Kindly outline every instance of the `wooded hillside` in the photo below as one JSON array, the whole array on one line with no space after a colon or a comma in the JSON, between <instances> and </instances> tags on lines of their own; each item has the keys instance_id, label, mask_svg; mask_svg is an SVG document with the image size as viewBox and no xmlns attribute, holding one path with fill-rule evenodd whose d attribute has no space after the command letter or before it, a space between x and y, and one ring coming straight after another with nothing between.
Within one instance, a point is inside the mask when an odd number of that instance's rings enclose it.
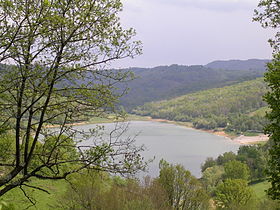
<instances>
[{"instance_id":1,"label":"wooded hillside","mask_svg":"<svg viewBox=\"0 0 280 210\"><path fill-rule=\"evenodd\" d=\"M214 129L220 127L225 128L230 131L244 132L250 130L262 132L262 128L266 121L263 115L263 111L256 111L266 106L266 102L263 102L262 97L268 89L262 78L259 78L254 80L245 82L221 88L216 88L189 94L169 100L165 100L157 102L147 103L143 106L134 109L135 114L152 116L154 118L161 118L171 120L188 122L192 122L195 128Z\"/></svg>"},{"instance_id":2,"label":"wooded hillside","mask_svg":"<svg viewBox=\"0 0 280 210\"><path fill-rule=\"evenodd\" d=\"M161 66L153 68L135 68L127 69L135 74L136 78L133 80L127 83L127 85L130 89L127 95L121 98L121 105L125 107L129 111L136 107L148 102L169 99L186 94L218 87L222 87L257 78L262 77L265 70L265 64L269 60L262 60L252 59L245 61L236 60L232 61L215 61L204 66L200 65L186 66L181 65Z\"/></svg>"}]
</instances>

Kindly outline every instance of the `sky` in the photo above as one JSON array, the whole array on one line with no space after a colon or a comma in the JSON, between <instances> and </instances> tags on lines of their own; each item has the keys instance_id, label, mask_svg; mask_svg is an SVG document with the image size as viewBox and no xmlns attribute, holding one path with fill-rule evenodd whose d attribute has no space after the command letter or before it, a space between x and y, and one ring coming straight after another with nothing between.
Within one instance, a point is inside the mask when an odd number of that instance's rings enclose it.
<instances>
[{"instance_id":1,"label":"sky","mask_svg":"<svg viewBox=\"0 0 280 210\"><path fill-rule=\"evenodd\" d=\"M204 65L215 60L243 59L242 60L254 58L264 59L271 58L272 51L267 41L274 36L274 31L267 29L263 29L258 22L252 22L254 11L257 7L259 0L123 0L123 10L120 14L121 22L124 28L134 28L137 33L136 39L143 41L143 54L133 59L125 59L114 64L116 68L139 67L152 67L162 65L180 64L181 65Z\"/></svg>"}]
</instances>

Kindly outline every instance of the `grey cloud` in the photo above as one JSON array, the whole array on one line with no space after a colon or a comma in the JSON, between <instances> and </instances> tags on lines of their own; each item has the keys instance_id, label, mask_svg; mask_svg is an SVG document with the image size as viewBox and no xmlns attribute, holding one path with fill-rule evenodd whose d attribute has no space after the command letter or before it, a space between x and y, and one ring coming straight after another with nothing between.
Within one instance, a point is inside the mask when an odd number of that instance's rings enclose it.
<instances>
[{"instance_id":1,"label":"grey cloud","mask_svg":"<svg viewBox=\"0 0 280 210\"><path fill-rule=\"evenodd\" d=\"M275 33L268 30L263 30L259 24L252 21L253 10L257 5L259 0L123 0L124 6L124 10L121 16L122 22L126 28L132 27L136 29L137 33L136 39L143 41L144 45L144 54L133 60L128 59L120 62L118 67L139 66L144 66L148 67L160 65L167 65L175 63L180 64L205 64L214 60L231 59L268 58L271 54L271 49L267 41Z\"/></svg>"}]
</instances>

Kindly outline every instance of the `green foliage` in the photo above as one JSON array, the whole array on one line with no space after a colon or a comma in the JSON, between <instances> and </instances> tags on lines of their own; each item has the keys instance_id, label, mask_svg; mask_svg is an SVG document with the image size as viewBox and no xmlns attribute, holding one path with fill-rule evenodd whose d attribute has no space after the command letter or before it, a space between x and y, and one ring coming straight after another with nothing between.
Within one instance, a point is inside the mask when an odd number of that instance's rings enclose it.
<instances>
[{"instance_id":1,"label":"green foliage","mask_svg":"<svg viewBox=\"0 0 280 210\"><path fill-rule=\"evenodd\" d=\"M270 120L270 124L266 128L266 133L270 134L270 138L272 141L272 146L269 152L270 155L269 164L268 176L272 186L268 191L269 195L274 199L280 199L280 164L279 160L280 156L280 70L279 72L280 66L280 52L274 56L273 61L268 64L268 71L265 76L265 80L271 89L264 97L265 100L268 104L271 112L267 114L267 118Z\"/></svg>"},{"instance_id":2,"label":"green foliage","mask_svg":"<svg viewBox=\"0 0 280 210\"><path fill-rule=\"evenodd\" d=\"M236 160L232 160L224 164L224 168L225 172L224 177L226 179L237 179L248 180L250 176L250 172L248 166L245 164L241 162Z\"/></svg>"},{"instance_id":3,"label":"green foliage","mask_svg":"<svg viewBox=\"0 0 280 210\"><path fill-rule=\"evenodd\" d=\"M161 185L166 192L168 196L168 201L169 205L176 209L206 209L208 201L206 193L196 178L191 175L189 171L185 170L183 166L179 165L173 165L161 159L160 164L160 174L158 180Z\"/></svg>"},{"instance_id":4,"label":"green foliage","mask_svg":"<svg viewBox=\"0 0 280 210\"><path fill-rule=\"evenodd\" d=\"M237 160L238 160L244 163L249 167L251 176L251 180L260 180L265 178L266 176L265 172L267 168L267 159L268 155L267 150L262 147L258 145L250 145L246 146L243 146L239 148L237 156Z\"/></svg>"},{"instance_id":5,"label":"green foliage","mask_svg":"<svg viewBox=\"0 0 280 210\"><path fill-rule=\"evenodd\" d=\"M228 172L229 176L233 176L234 174L238 176L249 169L250 178L249 181L251 182L263 180L267 177L265 172L267 168L268 151L269 143L263 145L248 145L240 146L238 150L237 154L230 152L226 152L220 155L215 159L211 158L207 158L205 162L201 165L202 172L216 165L224 166L225 168L226 164L229 168L232 168L232 172ZM237 164L237 168L244 171L240 172L235 171L235 167L233 163ZM230 164L233 167L229 167ZM242 178L241 176L237 178ZM230 177L233 178L235 177Z\"/></svg>"},{"instance_id":6,"label":"green foliage","mask_svg":"<svg viewBox=\"0 0 280 210\"><path fill-rule=\"evenodd\" d=\"M230 151L231 152L226 152L221 155L218 156L216 161L218 165L223 165L230 161L232 161L236 159L236 154Z\"/></svg>"},{"instance_id":7,"label":"green foliage","mask_svg":"<svg viewBox=\"0 0 280 210\"><path fill-rule=\"evenodd\" d=\"M215 199L214 197L217 206L222 209L232 209L238 210L247 205L252 199L254 195L252 190L247 186L247 182L245 180L237 179L228 179L224 181L224 182L217 186L215 193L216 194Z\"/></svg>"},{"instance_id":8,"label":"green foliage","mask_svg":"<svg viewBox=\"0 0 280 210\"><path fill-rule=\"evenodd\" d=\"M233 131L237 133L245 133L245 134L249 132L262 133L263 131L264 126L267 125L268 121L265 117L257 115L253 115L253 116L245 114L240 114L236 115L229 117L229 123L227 127L226 126L226 131ZM259 108L255 111L258 112Z\"/></svg>"},{"instance_id":9,"label":"green foliage","mask_svg":"<svg viewBox=\"0 0 280 210\"><path fill-rule=\"evenodd\" d=\"M247 145L241 146L236 154L229 152L219 155L216 159L208 158L202 166L203 171L201 180L205 188L210 195L214 195L218 191L224 195L217 196L220 198L215 198L218 203L218 207L222 209L234 209L238 210L242 209L246 210L249 209L258 209L262 210L265 202L272 209L276 209L276 203L265 199L265 191L271 186L266 182L259 182L266 179L265 171L267 167L267 160L268 154L267 149L271 146L269 141L266 145ZM236 201L233 202L234 199L241 199L238 191L242 192L241 185L246 186L250 182L250 187L256 194L258 199L256 199L254 194L251 199L241 205ZM224 184L232 181L236 182L235 179L245 183L245 185L241 183ZM228 192L223 189L228 187ZM222 200L230 199L227 201L222 201ZM225 204L224 202L228 202L230 204ZM224 191L222 192L221 187ZM243 201L240 200L241 204Z\"/></svg>"},{"instance_id":10,"label":"green foliage","mask_svg":"<svg viewBox=\"0 0 280 210\"><path fill-rule=\"evenodd\" d=\"M56 136L54 135L44 139L36 145L35 151L33 157L30 162L29 170L31 171L43 165L47 162L50 155L54 158L53 162L57 163L44 168L37 173L41 176L61 176L68 171L78 169L81 165L78 163L71 163L79 158L79 153L76 147L76 144L73 139L64 135L60 136Z\"/></svg>"},{"instance_id":11,"label":"green foliage","mask_svg":"<svg viewBox=\"0 0 280 210\"><path fill-rule=\"evenodd\" d=\"M15 146L13 140L14 142L14 135L12 135L8 133L4 133L0 135L0 159L2 162L6 162L10 160L10 161L13 160L15 153Z\"/></svg>"},{"instance_id":12,"label":"green foliage","mask_svg":"<svg viewBox=\"0 0 280 210\"><path fill-rule=\"evenodd\" d=\"M217 163L215 162L217 161L212 158L212 157L208 157L205 161L204 164L201 165L201 172L204 172L207 168L215 166Z\"/></svg>"},{"instance_id":13,"label":"green foliage","mask_svg":"<svg viewBox=\"0 0 280 210\"><path fill-rule=\"evenodd\" d=\"M255 111L250 113L250 114L248 115L253 116L265 117L266 113L270 112L270 108L269 110L268 106L264 106L266 107L263 107Z\"/></svg>"},{"instance_id":14,"label":"green foliage","mask_svg":"<svg viewBox=\"0 0 280 210\"><path fill-rule=\"evenodd\" d=\"M267 66L268 71L265 75L265 80L268 85L270 89L266 95L264 96L264 100L267 102L271 112L267 114L267 118L268 118L270 122L266 129L266 133L270 134L270 138L273 144L269 151L270 156L268 174L272 187L268 190L268 194L270 195L272 199L276 199L280 200L280 138L280 73L280 33L278 29L280 28L280 12L280 5L278 0L261 0L258 6L259 8L255 10L255 17L252 19L261 23L262 27L266 28L270 27L271 28L276 29L277 32L274 39L270 39L269 41L274 50L273 55L273 59Z\"/></svg>"},{"instance_id":15,"label":"green foliage","mask_svg":"<svg viewBox=\"0 0 280 210\"><path fill-rule=\"evenodd\" d=\"M220 127L224 128L229 131L240 132L244 132L248 130L253 130L261 133L266 122L265 118L258 115L250 116L250 113L267 105L263 102L262 97L268 89L262 78L258 79L244 82L222 88L211 89L189 94L169 100L157 102L147 103L144 105L135 109L134 113L142 115L148 115L154 118L160 118L177 121L192 122L194 127L202 129L214 129Z\"/></svg>"},{"instance_id":16,"label":"green foliage","mask_svg":"<svg viewBox=\"0 0 280 210\"><path fill-rule=\"evenodd\" d=\"M32 1L14 0L12 1L0 1L0 60L1 64L0 77L0 132L8 131L15 135L11 149L15 148L15 154L8 160L4 159L8 154L0 154L4 156L0 164L8 168L7 172L0 177L0 195L6 194L10 190L25 183L32 177L44 179L64 179L70 174L86 168L107 170L112 172L131 173L143 168L143 161L138 153L142 148L134 146L131 139L119 139L105 143L96 137L96 131L83 132L73 129L70 124L78 119L82 120L90 117L99 117L108 113L121 115L115 107L119 97L126 92L126 88L117 91L116 84L133 79L131 72L106 69L106 64L118 59L137 56L141 53L141 42L132 40L135 35L135 30L122 28L118 15L122 8L121 0L74 0L48 1L36 0ZM60 124L55 131L46 128L46 125ZM0 147L4 149L8 146L3 143ZM13 65L4 65L12 61ZM82 142L87 144L77 145Z\"/></svg>"},{"instance_id":17,"label":"green foliage","mask_svg":"<svg viewBox=\"0 0 280 210\"><path fill-rule=\"evenodd\" d=\"M212 195L213 195L215 190L216 186L222 182L225 171L223 166L218 166L216 165L212 167L208 167L205 171L203 171L201 180L207 191L208 192Z\"/></svg>"},{"instance_id":18,"label":"green foliage","mask_svg":"<svg viewBox=\"0 0 280 210\"><path fill-rule=\"evenodd\" d=\"M145 186L141 186L137 180L131 179L123 179L119 177L112 177L105 173L88 171L84 171L82 174L72 176L70 181L71 185L60 199L60 206L64 209L93 209L91 210L99 209L104 210L108 209L125 210L135 209L144 210L162 209L164 210L171 209L165 205L167 198L163 190L155 180L151 180L145 183Z\"/></svg>"},{"instance_id":19,"label":"green foliage","mask_svg":"<svg viewBox=\"0 0 280 210\"><path fill-rule=\"evenodd\" d=\"M73 175L70 180L71 184L68 188L65 195L63 195L62 200L62 207L66 209L97 209L101 208L103 203L102 199L105 193L108 188L110 183L110 179L108 174L88 171L89 172L85 171L82 175Z\"/></svg>"}]
</instances>

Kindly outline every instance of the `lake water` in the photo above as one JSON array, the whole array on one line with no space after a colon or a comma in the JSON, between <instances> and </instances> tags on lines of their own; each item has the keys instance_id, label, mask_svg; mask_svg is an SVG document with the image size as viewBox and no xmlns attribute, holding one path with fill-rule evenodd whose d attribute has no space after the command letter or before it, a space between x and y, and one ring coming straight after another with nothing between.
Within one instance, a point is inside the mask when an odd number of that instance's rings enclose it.
<instances>
[{"instance_id":1,"label":"lake water","mask_svg":"<svg viewBox=\"0 0 280 210\"><path fill-rule=\"evenodd\" d=\"M169 162L174 164L178 163L183 165L187 169L196 177L201 177L200 167L207 157L216 157L225 152L231 151L236 152L240 146L227 138L196 130L182 126L171 124L149 121L133 121L129 123L129 127L128 132L124 134L124 137L137 135L136 140L136 145L145 145L146 149L142 154L146 159L156 158L149 166L149 175L153 177L157 177L159 172L158 165L160 159L164 159ZM105 126L105 133L109 133L116 125L112 123L101 124ZM86 130L97 126L93 124L89 125L75 126L76 128ZM141 174L142 176L147 174Z\"/></svg>"}]
</instances>

